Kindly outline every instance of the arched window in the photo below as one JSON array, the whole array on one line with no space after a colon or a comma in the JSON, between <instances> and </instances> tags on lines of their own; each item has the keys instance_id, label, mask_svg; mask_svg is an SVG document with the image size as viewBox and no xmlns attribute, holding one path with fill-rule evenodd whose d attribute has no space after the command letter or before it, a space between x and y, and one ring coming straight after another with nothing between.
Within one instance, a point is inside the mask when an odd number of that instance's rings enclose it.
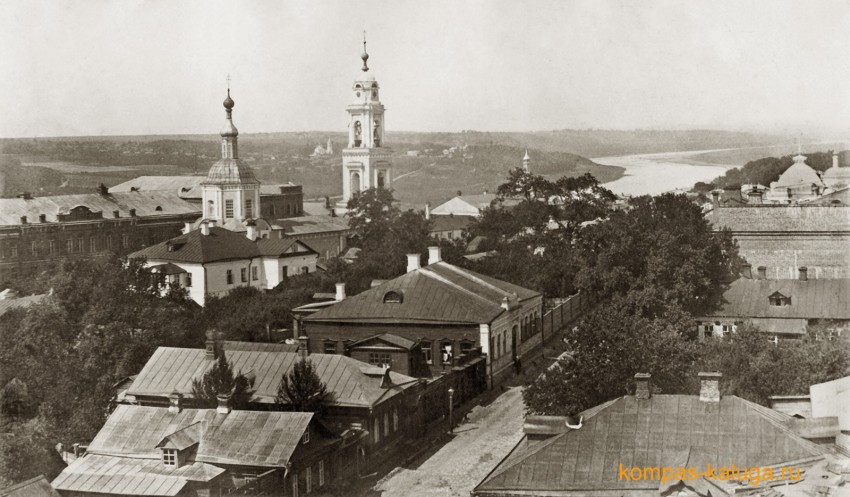
<instances>
[{"instance_id":1,"label":"arched window","mask_svg":"<svg viewBox=\"0 0 850 497\"><path fill-rule=\"evenodd\" d=\"M361 184L360 175L357 171L351 174L351 182L350 187L352 196L358 195L361 189Z\"/></svg>"},{"instance_id":2,"label":"arched window","mask_svg":"<svg viewBox=\"0 0 850 497\"><path fill-rule=\"evenodd\" d=\"M403 295L401 292L393 291L389 291L384 295L383 299L383 303L403 303Z\"/></svg>"},{"instance_id":3,"label":"arched window","mask_svg":"<svg viewBox=\"0 0 850 497\"><path fill-rule=\"evenodd\" d=\"M377 187L380 188L385 188L386 184L385 173L384 171L379 171L377 177Z\"/></svg>"},{"instance_id":4,"label":"arched window","mask_svg":"<svg viewBox=\"0 0 850 497\"><path fill-rule=\"evenodd\" d=\"M208 217L210 217L214 216L214 202L211 200L208 201L208 206L207 213Z\"/></svg>"},{"instance_id":5,"label":"arched window","mask_svg":"<svg viewBox=\"0 0 850 497\"><path fill-rule=\"evenodd\" d=\"M155 211L160 212L163 210L161 206L156 206L155 209Z\"/></svg>"},{"instance_id":6,"label":"arched window","mask_svg":"<svg viewBox=\"0 0 850 497\"><path fill-rule=\"evenodd\" d=\"M362 125L360 121L354 121L354 147L360 147L362 142Z\"/></svg>"}]
</instances>

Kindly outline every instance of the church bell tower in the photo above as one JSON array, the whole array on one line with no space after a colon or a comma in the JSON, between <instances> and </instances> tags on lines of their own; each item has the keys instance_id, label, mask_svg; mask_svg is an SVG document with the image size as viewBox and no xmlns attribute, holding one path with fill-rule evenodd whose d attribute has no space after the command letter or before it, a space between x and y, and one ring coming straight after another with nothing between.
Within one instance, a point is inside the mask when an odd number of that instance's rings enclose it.
<instances>
[{"instance_id":1,"label":"church bell tower","mask_svg":"<svg viewBox=\"0 0 850 497\"><path fill-rule=\"evenodd\" d=\"M346 212L348 201L363 191L372 188L389 188L391 180L391 151L385 147L383 138L385 127L385 109L380 100L380 88L373 74L370 74L367 63L369 56L366 50L365 32L361 58L363 62L362 73L355 79L352 89L352 102L347 108L350 117L348 129L348 144L342 152L343 168L343 200L337 204L337 212Z\"/></svg>"}]
</instances>

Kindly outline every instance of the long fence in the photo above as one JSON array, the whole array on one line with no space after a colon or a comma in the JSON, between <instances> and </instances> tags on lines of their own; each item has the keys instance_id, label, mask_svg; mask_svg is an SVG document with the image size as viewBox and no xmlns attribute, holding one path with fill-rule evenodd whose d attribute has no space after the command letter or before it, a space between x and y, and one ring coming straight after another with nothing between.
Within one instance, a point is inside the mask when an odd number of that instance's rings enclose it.
<instances>
[{"instance_id":1,"label":"long fence","mask_svg":"<svg viewBox=\"0 0 850 497\"><path fill-rule=\"evenodd\" d=\"M544 313L542 320L543 332L545 341L553 334L561 330L567 325L574 321L583 314L591 307L593 303L590 298L586 296L583 293L579 292L562 301L548 312Z\"/></svg>"}]
</instances>

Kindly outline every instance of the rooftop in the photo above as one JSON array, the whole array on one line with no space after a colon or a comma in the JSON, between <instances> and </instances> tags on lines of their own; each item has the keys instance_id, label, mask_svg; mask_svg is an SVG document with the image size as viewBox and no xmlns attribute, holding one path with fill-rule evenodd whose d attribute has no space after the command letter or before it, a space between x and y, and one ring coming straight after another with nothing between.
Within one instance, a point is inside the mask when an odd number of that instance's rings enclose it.
<instances>
[{"instance_id":1,"label":"rooftop","mask_svg":"<svg viewBox=\"0 0 850 497\"><path fill-rule=\"evenodd\" d=\"M415 379L399 373L390 372L391 388L381 388L381 377L369 373L369 365L346 356L331 354L312 354L308 357L322 381L334 395L333 405L356 407L371 407L399 393L412 384ZM207 358L205 349L159 347L148 361L132 385L127 391L127 395L140 396L166 397L175 390L189 399L192 395L192 380L199 377L216 362ZM255 376L253 401L257 403L274 403L282 376L290 370L300 358L298 353L281 350L244 350L225 347L226 355L234 370Z\"/></svg>"},{"instance_id":2,"label":"rooftop","mask_svg":"<svg viewBox=\"0 0 850 497\"><path fill-rule=\"evenodd\" d=\"M274 220L275 229L282 229L284 236L294 236L319 233L348 231L350 229L347 222L344 218L329 216L315 215L317 216L304 216L280 219Z\"/></svg>"},{"instance_id":3,"label":"rooftop","mask_svg":"<svg viewBox=\"0 0 850 497\"><path fill-rule=\"evenodd\" d=\"M58 493L51 485L49 481L42 475L41 475L6 488L0 489L0 497L60 497Z\"/></svg>"},{"instance_id":4,"label":"rooftop","mask_svg":"<svg viewBox=\"0 0 850 497\"><path fill-rule=\"evenodd\" d=\"M741 278L732 283L723 296L723 308L709 315L721 317L804 319L850 319L850 279L768 280ZM777 292L791 299L791 305L770 305L769 297Z\"/></svg>"},{"instance_id":5,"label":"rooftop","mask_svg":"<svg viewBox=\"0 0 850 497\"><path fill-rule=\"evenodd\" d=\"M462 230L467 228L472 222L472 218L469 216L436 215L430 217L433 225L431 232Z\"/></svg>"},{"instance_id":6,"label":"rooftop","mask_svg":"<svg viewBox=\"0 0 850 497\"><path fill-rule=\"evenodd\" d=\"M850 232L850 206L842 205L821 205L750 205L743 207L716 207L707 213L707 218L717 229L725 227L734 232Z\"/></svg>"},{"instance_id":7,"label":"rooftop","mask_svg":"<svg viewBox=\"0 0 850 497\"><path fill-rule=\"evenodd\" d=\"M11 309L28 307L34 304L41 302L48 294L40 294L38 295L34 295L0 300L0 317Z\"/></svg>"},{"instance_id":8,"label":"rooftop","mask_svg":"<svg viewBox=\"0 0 850 497\"><path fill-rule=\"evenodd\" d=\"M141 176L109 188L110 193L124 192L128 193L134 191L140 192L163 191L176 192L181 198L190 199L202 199L202 190L201 183L205 180L206 176Z\"/></svg>"},{"instance_id":9,"label":"rooftop","mask_svg":"<svg viewBox=\"0 0 850 497\"><path fill-rule=\"evenodd\" d=\"M770 466L792 462L804 467L824 458L824 449L794 434L782 424L790 417L734 396L726 396L715 402L703 402L697 396L679 395L652 395L649 399L639 400L632 396L626 396L584 412L581 429L568 429L541 442L533 442L525 436L513 450L475 489L476 495L536 495L567 496L660 495L662 488L659 480L626 481L618 478L618 466L698 467L735 465L739 467ZM712 488L712 495L725 495Z\"/></svg>"},{"instance_id":10,"label":"rooftop","mask_svg":"<svg viewBox=\"0 0 850 497\"><path fill-rule=\"evenodd\" d=\"M407 273L335 304L306 317L304 321L323 321L365 323L463 324L467 325L489 323L506 310L502 306L504 298L512 298L515 293L520 302L541 295L534 291L454 266L444 262L438 262ZM384 303L385 295L390 292L398 293L402 297L400 302Z\"/></svg>"}]
</instances>

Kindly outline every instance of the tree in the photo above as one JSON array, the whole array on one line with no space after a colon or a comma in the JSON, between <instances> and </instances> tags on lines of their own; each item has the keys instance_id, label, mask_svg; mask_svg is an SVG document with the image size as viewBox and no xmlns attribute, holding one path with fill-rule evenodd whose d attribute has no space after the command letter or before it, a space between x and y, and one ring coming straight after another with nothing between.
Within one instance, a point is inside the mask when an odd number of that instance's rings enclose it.
<instances>
[{"instance_id":1,"label":"tree","mask_svg":"<svg viewBox=\"0 0 850 497\"><path fill-rule=\"evenodd\" d=\"M332 402L334 397L333 392L328 391L326 385L322 382L313 365L309 360L303 358L294 364L293 368L287 373L283 374L279 386L276 401L278 405L287 410L303 412L321 412L327 403Z\"/></svg>"},{"instance_id":2,"label":"tree","mask_svg":"<svg viewBox=\"0 0 850 497\"><path fill-rule=\"evenodd\" d=\"M216 345L216 364L204 373L201 378L193 379L192 391L194 400L199 408L212 408L218 406L218 396L229 396L230 407L234 409L245 409L253 396L254 379L239 372L234 373L232 366L226 358L225 351Z\"/></svg>"}]
</instances>

